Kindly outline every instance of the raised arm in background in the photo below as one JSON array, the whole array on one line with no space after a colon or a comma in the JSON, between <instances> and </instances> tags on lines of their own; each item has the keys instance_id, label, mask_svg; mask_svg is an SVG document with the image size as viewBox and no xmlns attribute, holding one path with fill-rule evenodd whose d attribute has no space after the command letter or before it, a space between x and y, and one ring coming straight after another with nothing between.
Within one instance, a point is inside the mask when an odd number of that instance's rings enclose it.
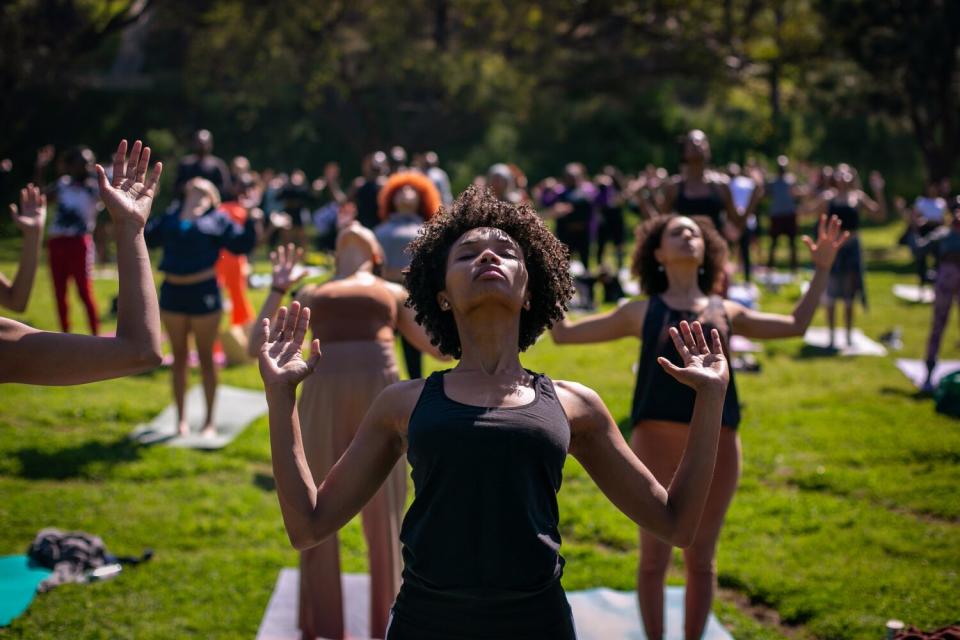
<instances>
[{"instance_id":1,"label":"raised arm in background","mask_svg":"<svg viewBox=\"0 0 960 640\"><path fill-rule=\"evenodd\" d=\"M36 274L42 242L46 213L46 196L41 193L40 189L31 183L20 191L20 207L10 204L10 212L15 224L24 235L17 273L12 283L0 273L0 305L18 313L26 310Z\"/></svg>"},{"instance_id":2,"label":"raised arm in background","mask_svg":"<svg viewBox=\"0 0 960 640\"><path fill-rule=\"evenodd\" d=\"M136 140L127 158L127 141L122 139L115 153L112 182L108 182L104 168L97 166L101 197L116 228L119 288L116 337L98 337L41 331L8 319L0 318L0 381L48 385L78 384L123 376L144 371L159 366L162 357L159 311L153 277L143 231L152 206L162 168L157 162L147 177L151 149Z\"/></svg>"}]
</instances>

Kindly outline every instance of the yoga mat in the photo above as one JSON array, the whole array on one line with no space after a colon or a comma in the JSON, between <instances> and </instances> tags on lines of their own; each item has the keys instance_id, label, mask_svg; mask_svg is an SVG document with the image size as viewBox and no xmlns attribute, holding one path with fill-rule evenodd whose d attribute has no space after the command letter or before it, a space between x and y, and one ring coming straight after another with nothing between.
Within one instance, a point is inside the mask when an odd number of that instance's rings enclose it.
<instances>
[{"instance_id":1,"label":"yoga mat","mask_svg":"<svg viewBox=\"0 0 960 640\"><path fill-rule=\"evenodd\" d=\"M729 347L732 352L741 353L758 353L763 351L762 345L743 336L733 335L730 339Z\"/></svg>"},{"instance_id":2,"label":"yoga mat","mask_svg":"<svg viewBox=\"0 0 960 640\"><path fill-rule=\"evenodd\" d=\"M919 389L923 384L926 379L927 371L926 365L922 360L904 359L896 359L896 367ZM960 370L960 361L956 360L944 360L937 363L934 369L931 382L935 388L938 385L940 380L947 374Z\"/></svg>"},{"instance_id":3,"label":"yoga mat","mask_svg":"<svg viewBox=\"0 0 960 640\"><path fill-rule=\"evenodd\" d=\"M929 304L933 303L935 296L932 286L922 287L917 285L903 284L894 284L892 288L893 295L899 299L912 303Z\"/></svg>"},{"instance_id":4,"label":"yoga mat","mask_svg":"<svg viewBox=\"0 0 960 640\"><path fill-rule=\"evenodd\" d=\"M728 287L726 297L731 300L741 304L748 308L756 308L759 298L759 290L755 284L736 284Z\"/></svg>"},{"instance_id":5,"label":"yoga mat","mask_svg":"<svg viewBox=\"0 0 960 640\"><path fill-rule=\"evenodd\" d=\"M842 328L835 328L834 333L834 345L838 354L846 356L884 356L888 353L885 347L864 335L860 329L852 329L852 345L847 346L846 337L846 330ZM804 335L804 343L810 346L825 349L829 346L829 329L822 327L810 327Z\"/></svg>"},{"instance_id":6,"label":"yoga mat","mask_svg":"<svg viewBox=\"0 0 960 640\"><path fill-rule=\"evenodd\" d=\"M777 287L783 286L794 282L797 278L796 274L774 270L762 269L756 269L753 278L755 281L764 286Z\"/></svg>"},{"instance_id":7,"label":"yoga mat","mask_svg":"<svg viewBox=\"0 0 960 640\"><path fill-rule=\"evenodd\" d=\"M645 640L635 593L600 588L570 592L566 595L573 611L578 640ZM299 570L288 568L281 571L257 634L257 640L300 640L297 626L299 577ZM369 638L369 576L365 574L344 574L342 577L346 633L354 640ZM683 607L684 589L680 587L667 587L665 601L665 640L683 640ZM734 640L711 613L703 636L703 640Z\"/></svg>"},{"instance_id":8,"label":"yoga mat","mask_svg":"<svg viewBox=\"0 0 960 640\"><path fill-rule=\"evenodd\" d=\"M220 385L217 390L214 413L214 420L217 430L216 436L208 438L201 435L199 431L202 426L206 409L202 389L199 385L191 388L185 397L187 419L193 431L189 436L177 436L176 407L172 404L167 407L153 420L148 424L138 426L129 436L141 444L152 444L163 442L171 446L199 449L219 449L225 447L254 420L267 412L266 400L263 392Z\"/></svg>"},{"instance_id":9,"label":"yoga mat","mask_svg":"<svg viewBox=\"0 0 960 640\"><path fill-rule=\"evenodd\" d=\"M10 556L0 556L0 627L7 626L27 609L34 597L38 584L48 577L52 572L48 569L31 565L28 557L24 555L12 555Z\"/></svg>"}]
</instances>

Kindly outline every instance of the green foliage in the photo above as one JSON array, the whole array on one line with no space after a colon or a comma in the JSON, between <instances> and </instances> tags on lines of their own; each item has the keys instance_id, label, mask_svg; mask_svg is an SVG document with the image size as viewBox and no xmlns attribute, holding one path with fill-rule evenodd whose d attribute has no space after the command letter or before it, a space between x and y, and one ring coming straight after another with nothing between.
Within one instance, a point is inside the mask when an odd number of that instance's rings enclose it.
<instances>
[{"instance_id":1,"label":"green foliage","mask_svg":"<svg viewBox=\"0 0 960 640\"><path fill-rule=\"evenodd\" d=\"M254 3L240 0L174 1L142 4L121 2L12 3L0 13L0 52L18 64L3 65L0 112L11 127L0 148L16 162L7 190L31 177L33 149L49 141L64 147L82 141L105 153L120 134L154 136L162 160L173 161L195 127L212 128L220 155L245 154L258 166L303 167L316 174L329 159L341 160L352 174L364 152L398 143L416 150L437 149L461 187L495 161L515 161L534 179L557 172L565 161L582 160L593 171L610 162L634 171L649 162L676 167L675 137L694 125L709 132L718 163L782 153L824 161L853 160L891 173L891 184L919 190L918 157L906 111L882 110L878 90L902 91L896 83L886 87L872 79L890 69L894 79L906 77L896 50L884 42L917 41L915 24L901 15L894 34L877 26L888 14L854 2L818 2L814 0L628 3L535 2L479 3L466 0L414 0L404 4L364 1ZM940 38L925 42L923 52L950 46ZM862 56L856 43L871 45Z\"/></svg>"}]
</instances>

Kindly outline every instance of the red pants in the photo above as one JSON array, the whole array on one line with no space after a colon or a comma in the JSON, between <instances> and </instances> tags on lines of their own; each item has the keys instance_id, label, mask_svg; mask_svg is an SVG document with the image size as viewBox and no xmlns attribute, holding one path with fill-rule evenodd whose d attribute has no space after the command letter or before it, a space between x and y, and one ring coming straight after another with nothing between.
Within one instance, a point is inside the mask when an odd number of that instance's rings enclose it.
<instances>
[{"instance_id":1,"label":"red pants","mask_svg":"<svg viewBox=\"0 0 960 640\"><path fill-rule=\"evenodd\" d=\"M94 336L98 334L99 326L98 314L93 294L91 273L93 260L93 244L91 235L87 234L82 236L73 236L53 237L48 240L48 255L60 323L63 332L70 332L69 311L67 297L67 285L70 278L74 279L81 299L85 307L91 332Z\"/></svg>"}]
</instances>

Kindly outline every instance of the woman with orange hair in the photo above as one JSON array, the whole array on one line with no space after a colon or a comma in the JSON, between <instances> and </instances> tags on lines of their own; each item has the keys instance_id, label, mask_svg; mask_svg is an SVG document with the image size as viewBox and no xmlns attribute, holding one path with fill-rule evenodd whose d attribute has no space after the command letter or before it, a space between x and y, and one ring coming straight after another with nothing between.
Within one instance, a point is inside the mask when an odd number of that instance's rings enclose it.
<instances>
[{"instance_id":1,"label":"woman with orange hair","mask_svg":"<svg viewBox=\"0 0 960 640\"><path fill-rule=\"evenodd\" d=\"M384 251L383 279L397 283L402 282L403 272L409 265L410 257L406 251L407 246L416 237L425 221L433 217L440 208L441 197L433 183L427 176L416 172L409 171L397 173L391 176L380 191L378 197L378 213L382 222L373 230ZM421 378L421 353L401 335L401 343L409 378Z\"/></svg>"}]
</instances>

